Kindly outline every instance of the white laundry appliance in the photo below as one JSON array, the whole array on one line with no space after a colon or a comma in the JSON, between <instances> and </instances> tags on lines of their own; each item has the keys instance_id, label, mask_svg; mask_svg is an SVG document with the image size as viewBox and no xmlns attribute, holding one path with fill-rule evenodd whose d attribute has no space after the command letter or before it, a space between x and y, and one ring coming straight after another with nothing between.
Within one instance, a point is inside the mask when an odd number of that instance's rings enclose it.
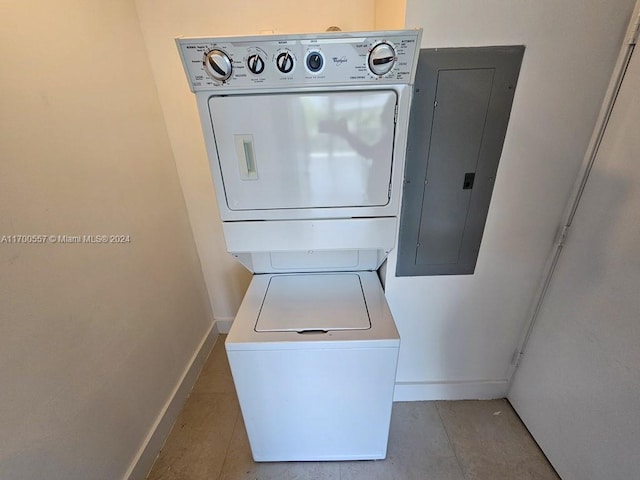
<instances>
[{"instance_id":1,"label":"white laundry appliance","mask_svg":"<svg viewBox=\"0 0 640 480\"><path fill-rule=\"evenodd\" d=\"M211 38L182 38L176 39L192 91L196 96L228 251L255 274L231 328L225 344L254 459L264 461L382 459L386 452L400 339L376 272L395 244L402 183L407 126L421 30L396 31Z\"/></svg>"}]
</instances>

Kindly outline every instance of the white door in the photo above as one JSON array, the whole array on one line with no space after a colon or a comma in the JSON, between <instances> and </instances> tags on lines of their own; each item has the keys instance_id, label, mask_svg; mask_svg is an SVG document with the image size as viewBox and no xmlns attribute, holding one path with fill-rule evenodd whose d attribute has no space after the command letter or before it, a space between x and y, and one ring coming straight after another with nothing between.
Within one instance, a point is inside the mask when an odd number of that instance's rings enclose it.
<instances>
[{"instance_id":1,"label":"white door","mask_svg":"<svg viewBox=\"0 0 640 480\"><path fill-rule=\"evenodd\" d=\"M510 400L562 478L586 480L624 480L640 478L640 61L640 53L636 52L632 56L602 141L537 320L509 395Z\"/></svg>"},{"instance_id":2,"label":"white door","mask_svg":"<svg viewBox=\"0 0 640 480\"><path fill-rule=\"evenodd\" d=\"M227 205L232 210L260 210L302 208L385 206L389 200L395 130L396 92L392 90L374 90L284 94L215 96L209 99L209 108Z\"/></svg>"}]
</instances>

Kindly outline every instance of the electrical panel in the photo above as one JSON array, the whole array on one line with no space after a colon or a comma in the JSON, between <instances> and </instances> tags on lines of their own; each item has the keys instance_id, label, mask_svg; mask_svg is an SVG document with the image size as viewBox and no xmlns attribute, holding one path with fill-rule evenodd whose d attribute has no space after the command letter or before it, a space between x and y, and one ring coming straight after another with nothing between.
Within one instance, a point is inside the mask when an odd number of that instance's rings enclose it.
<instances>
[{"instance_id":1,"label":"electrical panel","mask_svg":"<svg viewBox=\"0 0 640 480\"><path fill-rule=\"evenodd\" d=\"M484 229L525 46L433 49L420 50L409 125L396 276L470 274L474 272Z\"/></svg>"}]
</instances>

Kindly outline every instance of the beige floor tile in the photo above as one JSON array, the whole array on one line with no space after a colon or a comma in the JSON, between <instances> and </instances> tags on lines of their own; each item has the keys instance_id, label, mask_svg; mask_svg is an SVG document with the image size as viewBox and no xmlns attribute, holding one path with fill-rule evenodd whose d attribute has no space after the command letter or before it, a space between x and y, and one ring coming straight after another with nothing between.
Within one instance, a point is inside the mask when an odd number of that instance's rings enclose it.
<instances>
[{"instance_id":1,"label":"beige floor tile","mask_svg":"<svg viewBox=\"0 0 640 480\"><path fill-rule=\"evenodd\" d=\"M193 393L235 393L235 390L229 365L224 345L226 339L226 335L220 335L217 339L212 351L207 360L193 389Z\"/></svg>"},{"instance_id":2,"label":"beige floor tile","mask_svg":"<svg viewBox=\"0 0 640 480\"><path fill-rule=\"evenodd\" d=\"M504 400L474 401L436 402L436 406L465 475L468 480L555 480L559 478L508 402Z\"/></svg>"},{"instance_id":3,"label":"beige floor tile","mask_svg":"<svg viewBox=\"0 0 640 480\"><path fill-rule=\"evenodd\" d=\"M192 393L177 420L148 478L150 480L216 480L221 471L236 421L239 415L239 408L235 393Z\"/></svg>"},{"instance_id":4,"label":"beige floor tile","mask_svg":"<svg viewBox=\"0 0 640 480\"><path fill-rule=\"evenodd\" d=\"M244 423L241 414L238 419L224 465L220 480L340 480L339 464L335 462L283 462L271 463L265 462L257 463L253 461Z\"/></svg>"},{"instance_id":5,"label":"beige floor tile","mask_svg":"<svg viewBox=\"0 0 640 480\"><path fill-rule=\"evenodd\" d=\"M463 475L433 402L404 402L394 404L393 409L387 459L378 461L341 462L341 480L462 480Z\"/></svg>"}]
</instances>

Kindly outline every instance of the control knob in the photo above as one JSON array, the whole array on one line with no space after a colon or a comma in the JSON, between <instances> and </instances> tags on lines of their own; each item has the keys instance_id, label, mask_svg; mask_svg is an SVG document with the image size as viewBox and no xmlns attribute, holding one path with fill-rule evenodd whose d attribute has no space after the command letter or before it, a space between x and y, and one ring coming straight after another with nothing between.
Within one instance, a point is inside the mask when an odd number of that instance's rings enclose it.
<instances>
[{"instance_id":1,"label":"control knob","mask_svg":"<svg viewBox=\"0 0 640 480\"><path fill-rule=\"evenodd\" d=\"M283 52L278 55L276 59L276 65L279 71L286 74L292 71L294 66L294 60L290 52Z\"/></svg>"},{"instance_id":2,"label":"control knob","mask_svg":"<svg viewBox=\"0 0 640 480\"><path fill-rule=\"evenodd\" d=\"M324 63L323 57L321 53L316 51L311 51L308 55L306 59L306 65L308 70L313 73L316 73L321 71L323 67Z\"/></svg>"},{"instance_id":3,"label":"control knob","mask_svg":"<svg viewBox=\"0 0 640 480\"><path fill-rule=\"evenodd\" d=\"M392 46L387 43L379 43L372 48L369 54L368 63L369 68L372 73L379 76L382 76L388 73L394 66L396 59L395 51Z\"/></svg>"},{"instance_id":4,"label":"control knob","mask_svg":"<svg viewBox=\"0 0 640 480\"><path fill-rule=\"evenodd\" d=\"M264 70L265 66L265 62L259 54L253 54L248 57L247 62L247 66L251 73L256 74L261 74Z\"/></svg>"},{"instance_id":5,"label":"control knob","mask_svg":"<svg viewBox=\"0 0 640 480\"><path fill-rule=\"evenodd\" d=\"M232 75L232 64L228 55L221 50L217 49L213 49L206 54L204 60L204 67L207 74L215 80L222 82L226 81Z\"/></svg>"}]
</instances>

